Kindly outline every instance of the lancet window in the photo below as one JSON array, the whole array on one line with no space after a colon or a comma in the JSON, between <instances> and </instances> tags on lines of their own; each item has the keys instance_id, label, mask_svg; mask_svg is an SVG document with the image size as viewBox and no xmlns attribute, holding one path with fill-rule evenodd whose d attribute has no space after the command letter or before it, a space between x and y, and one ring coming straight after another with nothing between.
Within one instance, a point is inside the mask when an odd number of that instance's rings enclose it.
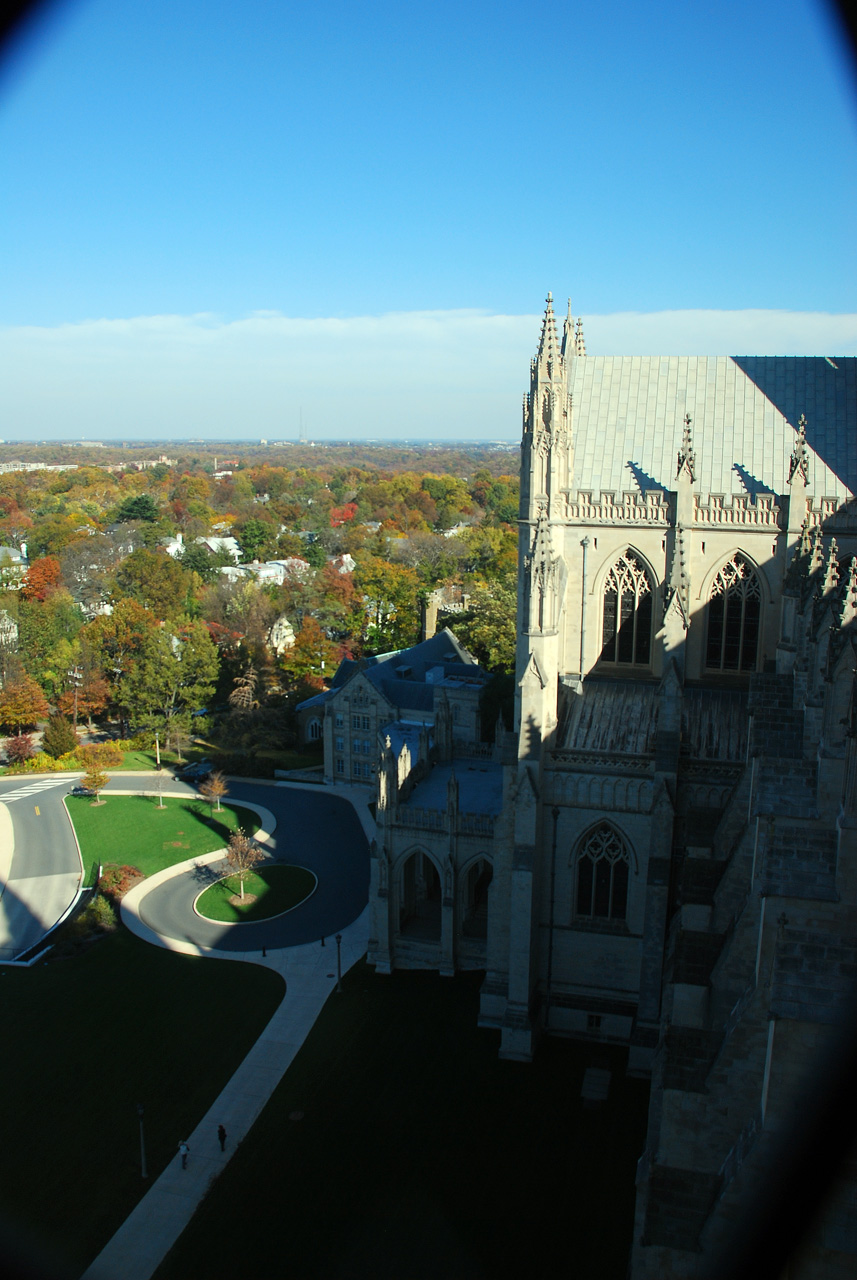
<instances>
[{"instance_id":1,"label":"lancet window","mask_svg":"<svg viewBox=\"0 0 857 1280\"><path fill-rule=\"evenodd\" d=\"M753 672L757 666L761 612L761 590L758 576L749 561L737 552L717 573L711 589L708 606L708 630L706 652L706 665L709 669L739 672Z\"/></svg>"},{"instance_id":2,"label":"lancet window","mask_svg":"<svg viewBox=\"0 0 857 1280\"><path fill-rule=\"evenodd\" d=\"M600 824L586 836L578 852L576 883L576 915L593 918L622 920L626 918L630 862L629 852L625 842L613 826L606 822Z\"/></svg>"},{"instance_id":3,"label":"lancet window","mask_svg":"<svg viewBox=\"0 0 857 1280\"><path fill-rule=\"evenodd\" d=\"M630 549L623 553L609 571L604 587L602 625L601 662L640 665L649 665L651 658L652 620L652 587L646 571L637 556Z\"/></svg>"}]
</instances>

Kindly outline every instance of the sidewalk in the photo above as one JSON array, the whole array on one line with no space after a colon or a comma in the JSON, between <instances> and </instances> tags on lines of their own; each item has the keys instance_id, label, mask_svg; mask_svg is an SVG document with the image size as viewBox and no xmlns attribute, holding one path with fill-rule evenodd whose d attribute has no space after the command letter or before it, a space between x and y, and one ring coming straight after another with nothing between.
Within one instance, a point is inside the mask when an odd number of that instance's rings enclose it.
<instances>
[{"instance_id":1,"label":"sidewalk","mask_svg":"<svg viewBox=\"0 0 857 1280\"><path fill-rule=\"evenodd\" d=\"M148 1280L184 1229L208 1189L253 1124L309 1033L330 993L336 989L336 944L331 937L324 948L317 942L272 953L262 960L257 949L253 954L228 953L228 958L264 965L283 975L288 986L283 1000L259 1039L192 1134L176 1134L176 1144L184 1137L190 1149L187 1169L182 1171L178 1153L88 1269L81 1280ZM342 973L346 972L367 952L369 908L342 933ZM219 1123L224 1125L228 1136L225 1154L220 1152L216 1134Z\"/></svg>"}]
</instances>

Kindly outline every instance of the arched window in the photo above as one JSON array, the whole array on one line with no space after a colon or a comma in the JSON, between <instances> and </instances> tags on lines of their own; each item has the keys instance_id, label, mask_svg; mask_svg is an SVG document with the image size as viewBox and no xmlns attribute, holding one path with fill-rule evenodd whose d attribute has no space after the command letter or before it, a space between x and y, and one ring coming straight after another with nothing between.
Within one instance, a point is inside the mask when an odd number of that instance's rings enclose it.
<instances>
[{"instance_id":1,"label":"arched window","mask_svg":"<svg viewBox=\"0 0 857 1280\"><path fill-rule=\"evenodd\" d=\"M740 553L736 553L718 572L712 585L708 607L708 633L706 653L706 666L710 669L742 672L755 671L757 664L761 609L761 592L759 580L752 566Z\"/></svg>"},{"instance_id":2,"label":"arched window","mask_svg":"<svg viewBox=\"0 0 857 1280\"><path fill-rule=\"evenodd\" d=\"M322 738L323 733L321 723L318 719L314 719L309 722L308 729L308 736L310 741L316 741Z\"/></svg>"},{"instance_id":3,"label":"arched window","mask_svg":"<svg viewBox=\"0 0 857 1280\"><path fill-rule=\"evenodd\" d=\"M626 915L630 860L626 844L617 831L609 823L603 822L587 835L578 853L576 885L576 915L593 918L624 920Z\"/></svg>"},{"instance_id":4,"label":"arched window","mask_svg":"<svg viewBox=\"0 0 857 1280\"><path fill-rule=\"evenodd\" d=\"M635 554L629 549L619 557L608 573L604 588L601 662L649 665L651 657L652 615L652 588L646 571Z\"/></svg>"}]
</instances>

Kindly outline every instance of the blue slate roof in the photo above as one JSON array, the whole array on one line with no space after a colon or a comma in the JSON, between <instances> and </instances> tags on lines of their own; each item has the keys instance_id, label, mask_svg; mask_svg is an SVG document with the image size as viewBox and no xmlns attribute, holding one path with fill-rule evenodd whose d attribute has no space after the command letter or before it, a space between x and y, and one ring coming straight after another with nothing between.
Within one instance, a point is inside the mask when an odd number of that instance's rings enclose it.
<instances>
[{"instance_id":1,"label":"blue slate roof","mask_svg":"<svg viewBox=\"0 0 857 1280\"><path fill-rule=\"evenodd\" d=\"M462 683L486 683L490 674L469 659L469 655L450 630L445 628L429 639L407 649L356 661L347 658L340 665L329 689L299 704L298 710L305 710L322 704L345 685L358 669L397 708L405 711L430 712L434 704L434 688L445 685L460 687Z\"/></svg>"},{"instance_id":2,"label":"blue slate roof","mask_svg":"<svg viewBox=\"0 0 857 1280\"><path fill-rule=\"evenodd\" d=\"M428 776L414 788L405 807L430 809L445 812L447 807L447 789L450 777L454 771L459 787L459 810L463 813L497 815L502 810L503 774L501 765L487 761L462 761L435 765Z\"/></svg>"}]
</instances>

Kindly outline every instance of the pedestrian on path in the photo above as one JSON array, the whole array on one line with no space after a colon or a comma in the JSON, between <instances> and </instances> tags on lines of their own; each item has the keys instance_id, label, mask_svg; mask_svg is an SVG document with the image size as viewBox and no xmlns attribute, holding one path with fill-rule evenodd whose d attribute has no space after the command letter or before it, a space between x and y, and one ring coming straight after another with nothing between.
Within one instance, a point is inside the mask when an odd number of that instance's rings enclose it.
<instances>
[{"instance_id":1,"label":"pedestrian on path","mask_svg":"<svg viewBox=\"0 0 857 1280\"><path fill-rule=\"evenodd\" d=\"M184 1171L187 1167L187 1160L189 1152L189 1147L186 1141L182 1140L178 1146L178 1150L181 1157L181 1166Z\"/></svg>"},{"instance_id":2,"label":"pedestrian on path","mask_svg":"<svg viewBox=\"0 0 857 1280\"><path fill-rule=\"evenodd\" d=\"M217 1132L217 1136L220 1144L221 1153L225 1151L225 1146L227 1137L227 1133L223 1124L219 1124Z\"/></svg>"}]
</instances>

